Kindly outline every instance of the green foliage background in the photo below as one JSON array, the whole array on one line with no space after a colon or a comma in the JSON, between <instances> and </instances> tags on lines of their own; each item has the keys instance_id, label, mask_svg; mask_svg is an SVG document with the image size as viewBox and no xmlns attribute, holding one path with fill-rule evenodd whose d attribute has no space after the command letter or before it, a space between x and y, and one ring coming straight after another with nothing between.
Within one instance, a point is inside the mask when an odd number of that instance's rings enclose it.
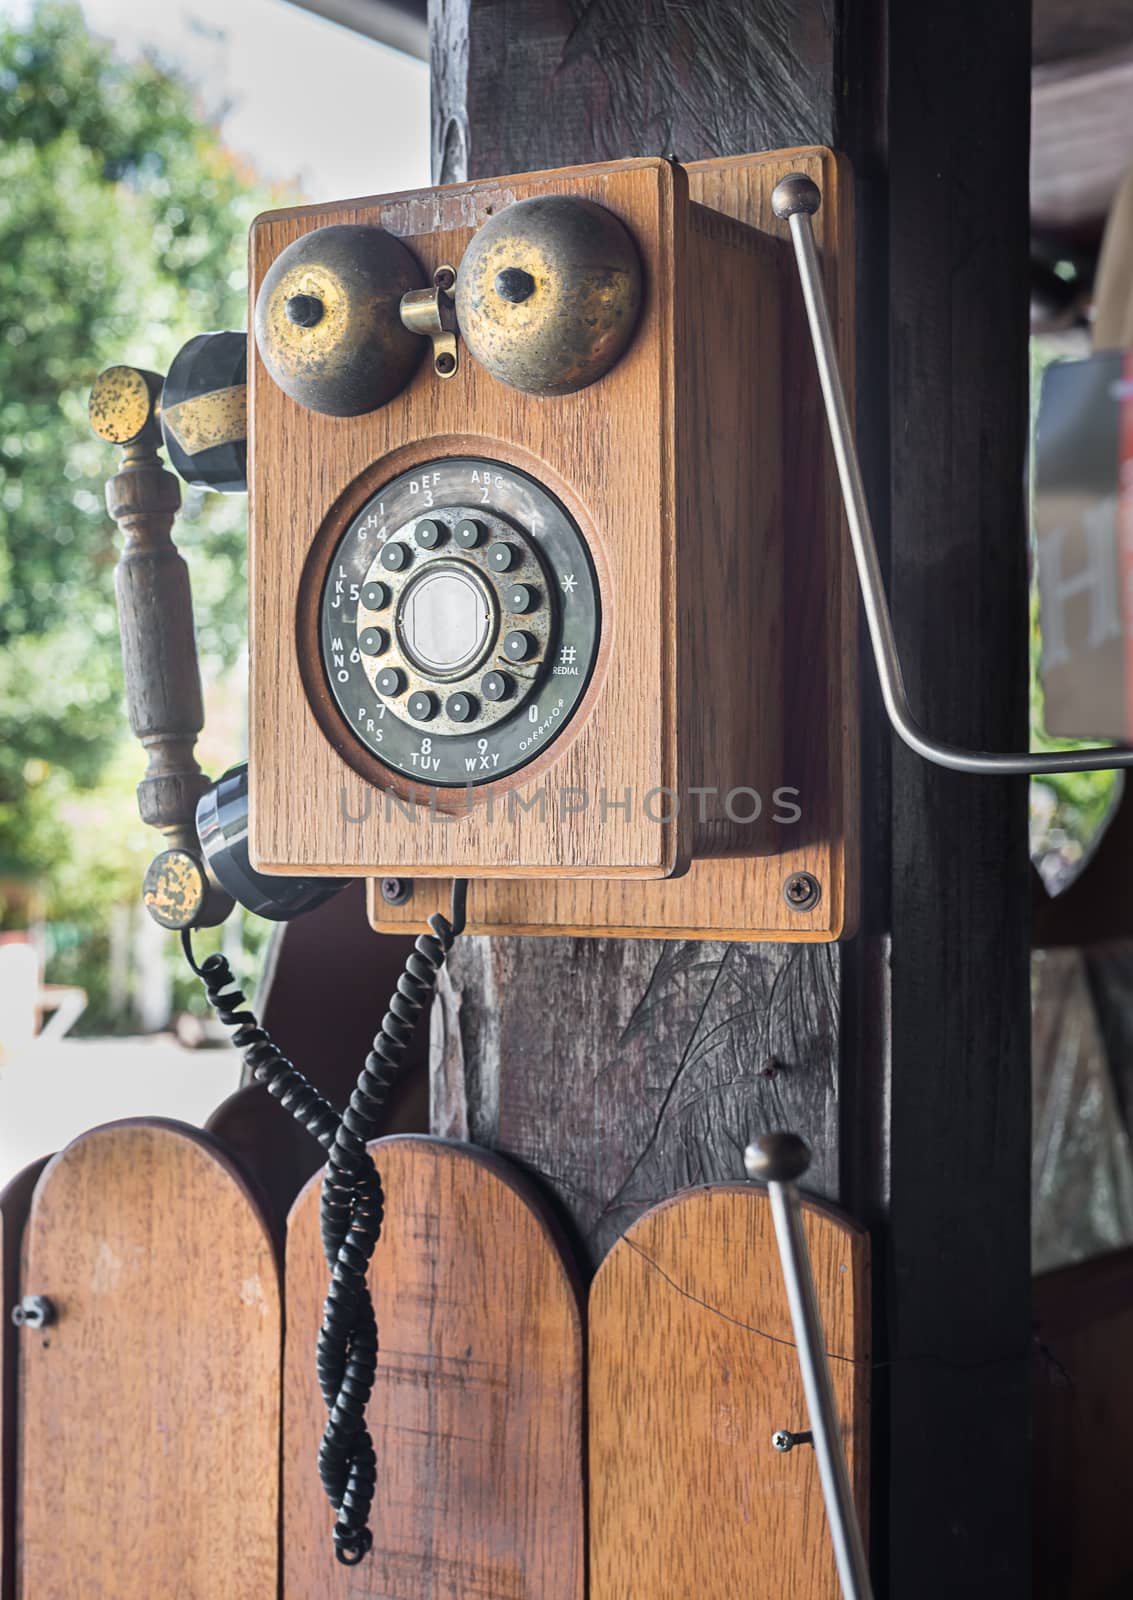
<instances>
[{"instance_id":1,"label":"green foliage background","mask_svg":"<svg viewBox=\"0 0 1133 1600\"><path fill-rule=\"evenodd\" d=\"M101 1032L128 1021L109 1012L107 927L110 906L133 902L154 841L135 819L132 789L145 763L126 725L112 579L116 535L104 509L104 479L114 468L114 452L91 436L86 418L88 388L101 367L124 360L162 371L185 339L202 330L246 326L246 229L257 211L277 202L225 148L184 82L153 61L125 65L90 34L76 6L46 2L22 26L0 19L0 929L44 917L55 934L49 978L82 984L91 996L84 1029ZM186 492L177 539L191 566L205 689L232 669L244 644L246 603L244 501ZM240 757L242 731L229 727L215 767Z\"/></svg>"}]
</instances>

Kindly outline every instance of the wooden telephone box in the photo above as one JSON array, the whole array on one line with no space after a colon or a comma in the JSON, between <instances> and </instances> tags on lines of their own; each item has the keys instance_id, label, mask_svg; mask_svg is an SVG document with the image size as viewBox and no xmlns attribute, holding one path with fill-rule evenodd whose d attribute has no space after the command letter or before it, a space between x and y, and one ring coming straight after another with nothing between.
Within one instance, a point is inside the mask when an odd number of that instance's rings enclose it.
<instances>
[{"instance_id":1,"label":"wooden telephone box","mask_svg":"<svg viewBox=\"0 0 1133 1600\"><path fill-rule=\"evenodd\" d=\"M414 900L399 911L372 894L371 917L383 929L422 923L447 891L432 878L470 877L470 927L832 939L852 924L856 896L853 600L823 443L819 396L783 225L770 214L769 193L787 171L811 171L824 187L822 218L830 275L840 297L849 294L844 183L830 153L814 149L680 167L663 160L622 162L267 215L253 227L250 267L260 351L249 361L252 717L250 771L252 860L266 873L413 878ZM343 251L390 235L404 250L385 266L395 299L408 283L450 285L458 336L441 327L450 293L434 290L434 352L422 338L377 351L374 331L351 326ZM429 630L444 606L469 613L451 659L432 660ZM388 393L343 397L350 360L386 363ZM298 301L324 308L308 328L287 320ZM506 274L520 274L527 299L506 298Z\"/></svg>"}]
</instances>

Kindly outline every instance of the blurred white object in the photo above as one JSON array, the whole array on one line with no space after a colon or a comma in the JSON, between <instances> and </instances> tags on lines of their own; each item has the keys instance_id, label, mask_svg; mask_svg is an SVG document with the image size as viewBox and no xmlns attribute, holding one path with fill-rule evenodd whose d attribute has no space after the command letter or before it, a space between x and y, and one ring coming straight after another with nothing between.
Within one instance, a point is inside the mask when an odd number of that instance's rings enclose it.
<instances>
[{"instance_id":1,"label":"blurred white object","mask_svg":"<svg viewBox=\"0 0 1133 1600\"><path fill-rule=\"evenodd\" d=\"M16 1055L38 1040L63 1038L85 1010L87 997L83 989L44 984L41 951L26 934L0 935L0 1062Z\"/></svg>"},{"instance_id":2,"label":"blurred white object","mask_svg":"<svg viewBox=\"0 0 1133 1600\"><path fill-rule=\"evenodd\" d=\"M15 1055L0 1068L0 1187L31 1161L60 1149L84 1131L101 1124L129 1117L166 1117L200 1127L239 1085L242 1060L237 1050L193 1051L183 1049L169 1035L135 1038L35 1039L30 1048Z\"/></svg>"}]
</instances>

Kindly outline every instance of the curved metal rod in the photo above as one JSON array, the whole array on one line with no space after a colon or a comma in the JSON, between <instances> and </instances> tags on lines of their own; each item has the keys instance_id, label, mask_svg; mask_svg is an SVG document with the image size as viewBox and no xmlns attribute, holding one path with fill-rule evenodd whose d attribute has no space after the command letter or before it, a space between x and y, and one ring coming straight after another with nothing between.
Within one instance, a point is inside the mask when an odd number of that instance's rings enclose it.
<instances>
[{"instance_id":1,"label":"curved metal rod","mask_svg":"<svg viewBox=\"0 0 1133 1600\"><path fill-rule=\"evenodd\" d=\"M1057 774L1133 766L1133 748L1090 747L1084 750L1047 753L989 753L945 745L927 736L913 717L903 679L882 573L841 377L811 221L822 200L818 186L803 173L784 177L772 194L774 215L788 222L806 310L882 698L892 727L906 745L929 762L960 772L988 775Z\"/></svg>"}]
</instances>

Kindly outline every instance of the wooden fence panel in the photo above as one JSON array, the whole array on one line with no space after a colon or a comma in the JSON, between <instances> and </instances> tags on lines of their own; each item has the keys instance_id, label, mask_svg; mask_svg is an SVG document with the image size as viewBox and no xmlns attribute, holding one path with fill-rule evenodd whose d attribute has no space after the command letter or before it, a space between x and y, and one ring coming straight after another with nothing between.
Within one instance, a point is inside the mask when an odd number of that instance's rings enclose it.
<instances>
[{"instance_id":1,"label":"wooden fence panel","mask_svg":"<svg viewBox=\"0 0 1133 1600\"><path fill-rule=\"evenodd\" d=\"M368 1418L378 1459L378 1484L372 1519L374 1550L354 1569L336 1564L331 1543L332 1514L323 1496L315 1464L325 1413L315 1374L314 1351L328 1275L318 1236L319 1181L312 1180L293 1207L288 1232L284 1444L285 1600L523 1600L583 1600L585 1560L582 1320L574 1282L547 1216L520 1172L480 1149L404 1135L375 1142L374 1151L386 1195L385 1224L370 1272L382 1348Z\"/></svg>"},{"instance_id":2,"label":"wooden fence panel","mask_svg":"<svg viewBox=\"0 0 1133 1600\"><path fill-rule=\"evenodd\" d=\"M174 1593L186 1600L276 1600L278 1585L279 1442L281 1298L277 1264L263 1216L230 1162L206 1135L172 1122L141 1120L108 1125L80 1137L51 1162L37 1186L24 1237L22 1293L47 1295L57 1311L53 1325L20 1333L19 1487L16 1530L19 1600L82 1595L83 1600L147 1600Z\"/></svg>"},{"instance_id":3,"label":"wooden fence panel","mask_svg":"<svg viewBox=\"0 0 1133 1600\"><path fill-rule=\"evenodd\" d=\"M738 1593L764 1600L837 1600L839 1590L813 1447L804 1444L779 1454L770 1443L775 1430L806 1431L807 1413L767 1196L750 1185L723 1185L686 1191L645 1214L613 1248L599 1269L591 1289L589 1391L592 1600L733 1600ZM869 1413L869 1246L864 1231L826 1209L807 1204L804 1219L839 1411L860 1506L865 1507Z\"/></svg>"}]
</instances>

